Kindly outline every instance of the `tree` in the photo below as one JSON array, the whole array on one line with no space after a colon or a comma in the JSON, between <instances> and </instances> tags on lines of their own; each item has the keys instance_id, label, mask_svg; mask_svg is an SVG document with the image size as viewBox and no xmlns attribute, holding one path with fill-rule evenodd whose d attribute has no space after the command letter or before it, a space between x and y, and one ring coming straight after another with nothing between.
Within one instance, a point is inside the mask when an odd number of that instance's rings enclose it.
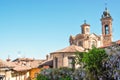
<instances>
[{"instance_id":1,"label":"tree","mask_svg":"<svg viewBox=\"0 0 120 80\"><path fill-rule=\"evenodd\" d=\"M104 60L104 58L105 60L108 56L105 51L104 49L100 49L100 48L93 47L92 49L87 52L80 53L82 52L78 53L77 51L76 55L76 59L77 63L81 65L82 64L83 65L82 68L86 68L85 69L87 72L87 76L88 76L90 80L94 80L98 79L98 77L102 75L102 69L103 71L102 63Z\"/></svg>"},{"instance_id":2,"label":"tree","mask_svg":"<svg viewBox=\"0 0 120 80\"><path fill-rule=\"evenodd\" d=\"M48 80L48 79L45 75L39 74L36 79L37 80Z\"/></svg>"}]
</instances>

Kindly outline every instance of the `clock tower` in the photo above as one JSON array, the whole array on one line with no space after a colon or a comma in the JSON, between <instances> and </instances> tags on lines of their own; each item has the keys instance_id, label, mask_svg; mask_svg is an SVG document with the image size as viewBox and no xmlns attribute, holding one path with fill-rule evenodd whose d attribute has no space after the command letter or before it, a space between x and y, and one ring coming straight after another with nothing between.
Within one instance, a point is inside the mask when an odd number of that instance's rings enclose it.
<instances>
[{"instance_id":1,"label":"clock tower","mask_svg":"<svg viewBox=\"0 0 120 80\"><path fill-rule=\"evenodd\" d=\"M102 30L103 44L104 45L106 45L111 44L112 40L112 22L113 20L110 14L107 9L106 7L105 10L103 13L102 17L101 18Z\"/></svg>"}]
</instances>

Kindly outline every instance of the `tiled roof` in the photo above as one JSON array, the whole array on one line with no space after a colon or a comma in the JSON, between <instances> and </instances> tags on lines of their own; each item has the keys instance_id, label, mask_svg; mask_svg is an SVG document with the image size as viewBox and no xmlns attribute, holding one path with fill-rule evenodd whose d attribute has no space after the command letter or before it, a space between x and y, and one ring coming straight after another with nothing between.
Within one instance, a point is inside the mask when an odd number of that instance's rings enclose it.
<instances>
[{"instance_id":1,"label":"tiled roof","mask_svg":"<svg viewBox=\"0 0 120 80\"><path fill-rule=\"evenodd\" d=\"M58 50L52 53L56 53L56 52L60 53L65 52L63 53L68 52L74 52L78 51L79 52L83 52L84 50L84 48L79 46L74 45L70 45L72 46L69 46L63 49L59 50Z\"/></svg>"},{"instance_id":2,"label":"tiled roof","mask_svg":"<svg viewBox=\"0 0 120 80\"><path fill-rule=\"evenodd\" d=\"M82 27L86 26L90 26L90 25L85 23L80 26Z\"/></svg>"},{"instance_id":3,"label":"tiled roof","mask_svg":"<svg viewBox=\"0 0 120 80\"><path fill-rule=\"evenodd\" d=\"M0 59L0 68L5 67L9 67L4 63L6 62Z\"/></svg>"},{"instance_id":4,"label":"tiled roof","mask_svg":"<svg viewBox=\"0 0 120 80\"><path fill-rule=\"evenodd\" d=\"M33 68L38 68L38 67L41 63L45 61L46 60L35 60L31 62L30 63L30 67Z\"/></svg>"},{"instance_id":5,"label":"tiled roof","mask_svg":"<svg viewBox=\"0 0 120 80\"><path fill-rule=\"evenodd\" d=\"M14 60L13 61L13 62L18 61L33 61L35 59L31 58L18 58Z\"/></svg>"},{"instance_id":6,"label":"tiled roof","mask_svg":"<svg viewBox=\"0 0 120 80\"><path fill-rule=\"evenodd\" d=\"M23 65L17 65L17 66L13 68L13 70L18 71L26 71L31 69L31 67L27 66L23 66L25 65L21 66Z\"/></svg>"},{"instance_id":7,"label":"tiled roof","mask_svg":"<svg viewBox=\"0 0 120 80\"><path fill-rule=\"evenodd\" d=\"M107 44L109 45L105 45L98 48L106 48L110 46L112 46L112 44Z\"/></svg>"},{"instance_id":8,"label":"tiled roof","mask_svg":"<svg viewBox=\"0 0 120 80\"><path fill-rule=\"evenodd\" d=\"M9 67L13 67L17 66L14 62L8 61L10 62L5 62L8 66Z\"/></svg>"},{"instance_id":9,"label":"tiled roof","mask_svg":"<svg viewBox=\"0 0 120 80\"><path fill-rule=\"evenodd\" d=\"M119 40L115 42L118 44L120 44L120 40Z\"/></svg>"},{"instance_id":10,"label":"tiled roof","mask_svg":"<svg viewBox=\"0 0 120 80\"><path fill-rule=\"evenodd\" d=\"M9 68L15 71L25 71L29 70L33 68L38 68L39 65L44 61L46 60L38 60L27 58L18 58L13 61L15 62L8 61L4 61L0 59L0 68Z\"/></svg>"},{"instance_id":11,"label":"tiled roof","mask_svg":"<svg viewBox=\"0 0 120 80\"><path fill-rule=\"evenodd\" d=\"M75 39L83 39L85 37L84 34L77 34L75 37ZM86 34L86 36L87 36L87 35Z\"/></svg>"},{"instance_id":12,"label":"tiled roof","mask_svg":"<svg viewBox=\"0 0 120 80\"><path fill-rule=\"evenodd\" d=\"M10 68L11 68L15 66L15 63L11 62L4 61L0 59L0 67L3 68L7 68L5 67Z\"/></svg>"},{"instance_id":13,"label":"tiled roof","mask_svg":"<svg viewBox=\"0 0 120 80\"><path fill-rule=\"evenodd\" d=\"M47 60L43 62L39 65L39 67L48 66L53 67L53 60L51 59L49 60Z\"/></svg>"},{"instance_id":14,"label":"tiled roof","mask_svg":"<svg viewBox=\"0 0 120 80\"><path fill-rule=\"evenodd\" d=\"M117 43L118 44L120 44L120 40L113 42L110 44L99 47L102 48L106 48L113 45Z\"/></svg>"},{"instance_id":15,"label":"tiled roof","mask_svg":"<svg viewBox=\"0 0 120 80\"><path fill-rule=\"evenodd\" d=\"M39 60L38 58L38 60L30 58L18 58L12 61L18 65L21 65L28 66L32 68L38 68L39 65L44 61L46 60Z\"/></svg>"}]
</instances>

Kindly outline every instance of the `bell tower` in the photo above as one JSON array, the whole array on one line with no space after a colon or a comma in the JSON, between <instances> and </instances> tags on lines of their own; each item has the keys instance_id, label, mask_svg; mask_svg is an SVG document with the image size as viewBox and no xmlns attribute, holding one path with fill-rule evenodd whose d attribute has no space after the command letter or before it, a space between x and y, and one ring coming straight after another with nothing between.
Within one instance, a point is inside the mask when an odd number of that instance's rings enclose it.
<instances>
[{"instance_id":1,"label":"bell tower","mask_svg":"<svg viewBox=\"0 0 120 80\"><path fill-rule=\"evenodd\" d=\"M110 14L111 13L109 13L107 8L105 8L105 11L103 13L101 18L102 30L103 44L104 45L106 45L111 44L112 40L112 22L113 20Z\"/></svg>"},{"instance_id":2,"label":"bell tower","mask_svg":"<svg viewBox=\"0 0 120 80\"><path fill-rule=\"evenodd\" d=\"M85 23L81 25L81 30L82 34L90 34L90 25L86 23L86 19L84 22Z\"/></svg>"}]
</instances>

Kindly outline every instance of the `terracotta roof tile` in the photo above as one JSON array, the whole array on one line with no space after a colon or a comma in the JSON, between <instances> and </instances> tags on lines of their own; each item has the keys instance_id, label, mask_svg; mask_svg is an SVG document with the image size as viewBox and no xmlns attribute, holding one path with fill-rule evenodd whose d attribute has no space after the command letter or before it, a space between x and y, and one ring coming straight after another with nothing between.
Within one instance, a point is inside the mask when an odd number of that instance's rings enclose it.
<instances>
[{"instance_id":1,"label":"terracotta roof tile","mask_svg":"<svg viewBox=\"0 0 120 80\"><path fill-rule=\"evenodd\" d=\"M90 26L90 25L85 23L80 26L82 27L86 26Z\"/></svg>"},{"instance_id":2,"label":"terracotta roof tile","mask_svg":"<svg viewBox=\"0 0 120 80\"><path fill-rule=\"evenodd\" d=\"M46 60L39 60L38 58L38 60L30 58L18 58L12 61L18 65L21 65L28 66L32 68L38 68L39 65L44 61Z\"/></svg>"},{"instance_id":3,"label":"terracotta roof tile","mask_svg":"<svg viewBox=\"0 0 120 80\"><path fill-rule=\"evenodd\" d=\"M15 67L14 66L13 70L18 71L26 71L31 69L31 67L19 65Z\"/></svg>"},{"instance_id":4,"label":"terracotta roof tile","mask_svg":"<svg viewBox=\"0 0 120 80\"><path fill-rule=\"evenodd\" d=\"M0 59L0 67L8 67L7 64L4 63L6 62Z\"/></svg>"},{"instance_id":5,"label":"terracotta roof tile","mask_svg":"<svg viewBox=\"0 0 120 80\"><path fill-rule=\"evenodd\" d=\"M31 62L30 63L30 67L32 68L36 68L44 61L46 60L35 60Z\"/></svg>"},{"instance_id":6,"label":"terracotta roof tile","mask_svg":"<svg viewBox=\"0 0 120 80\"><path fill-rule=\"evenodd\" d=\"M43 62L39 65L39 67L48 66L53 67L53 60L51 59L49 60L47 60Z\"/></svg>"},{"instance_id":7,"label":"terracotta roof tile","mask_svg":"<svg viewBox=\"0 0 120 80\"><path fill-rule=\"evenodd\" d=\"M13 61L13 62L18 61L33 61L35 59L31 58L18 58L14 60Z\"/></svg>"},{"instance_id":8,"label":"terracotta roof tile","mask_svg":"<svg viewBox=\"0 0 120 80\"><path fill-rule=\"evenodd\" d=\"M7 67L11 67L10 68L15 66L15 63L11 62L4 61L0 59L0 67L5 67L3 68Z\"/></svg>"},{"instance_id":9,"label":"terracotta roof tile","mask_svg":"<svg viewBox=\"0 0 120 80\"><path fill-rule=\"evenodd\" d=\"M120 44L120 40L119 40L115 42L118 44Z\"/></svg>"},{"instance_id":10,"label":"terracotta roof tile","mask_svg":"<svg viewBox=\"0 0 120 80\"><path fill-rule=\"evenodd\" d=\"M114 43L120 44L120 40L119 40L117 41L116 41L110 44L99 47L102 48L106 48L110 46L114 45Z\"/></svg>"},{"instance_id":11,"label":"terracotta roof tile","mask_svg":"<svg viewBox=\"0 0 120 80\"><path fill-rule=\"evenodd\" d=\"M110 46L112 46L112 44L107 44L109 45L105 45L98 48L106 48Z\"/></svg>"},{"instance_id":12,"label":"terracotta roof tile","mask_svg":"<svg viewBox=\"0 0 120 80\"><path fill-rule=\"evenodd\" d=\"M44 61L46 60L36 60L28 58L18 58L13 61L15 62L8 61L10 62L4 61L0 59L0 68L11 68L12 70L19 71L25 71L29 70L33 68L38 68L39 65ZM20 60L21 60L21 61L20 62ZM24 62L25 62L25 63L24 64Z\"/></svg>"},{"instance_id":13,"label":"terracotta roof tile","mask_svg":"<svg viewBox=\"0 0 120 80\"><path fill-rule=\"evenodd\" d=\"M84 48L79 46L74 45L70 45L72 46L69 46L63 49L59 50L58 50L52 53L60 52L58 53L67 52L77 52L75 51L83 52L84 50Z\"/></svg>"}]
</instances>

